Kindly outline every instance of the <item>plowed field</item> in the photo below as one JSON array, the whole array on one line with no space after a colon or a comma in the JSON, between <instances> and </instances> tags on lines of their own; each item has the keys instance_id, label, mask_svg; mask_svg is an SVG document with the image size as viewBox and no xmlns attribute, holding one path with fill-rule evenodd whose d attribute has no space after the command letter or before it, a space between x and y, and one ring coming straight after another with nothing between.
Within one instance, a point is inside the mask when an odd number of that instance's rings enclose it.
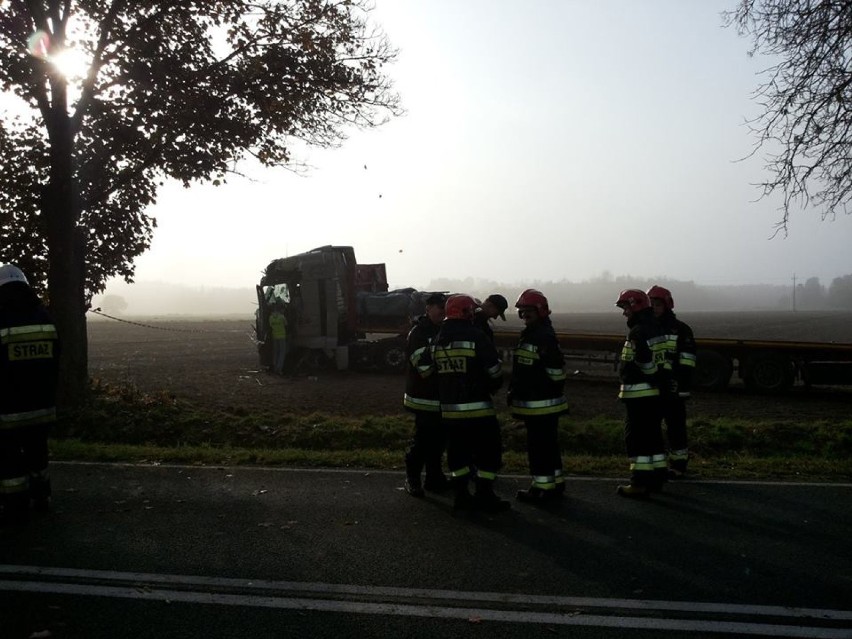
<instances>
[{"instance_id":1,"label":"plowed field","mask_svg":"<svg viewBox=\"0 0 852 639\"><path fill-rule=\"evenodd\" d=\"M145 393L164 393L204 407L303 413L318 412L349 415L393 414L402 412L403 375L330 371L295 377L276 377L258 367L252 317L243 319L211 320L138 319L138 324L100 319L89 321L90 375L104 383L132 385ZM691 401L690 414L710 418L728 415L760 419L809 420L848 419L852 405L852 388L805 388L798 385L782 396L751 395L735 381L727 391L718 393L696 393ZM852 342L852 313L799 313L704 313L682 317L691 324L698 337ZM624 409L615 398L616 386L611 367L572 361L568 368L577 372L569 378L566 391L574 417L585 418L601 415L621 419ZM616 309L612 314L588 314L554 315L556 330L583 332L623 333L625 324ZM511 319L499 330L519 330L519 324ZM501 392L497 402L505 401Z\"/></svg>"}]
</instances>

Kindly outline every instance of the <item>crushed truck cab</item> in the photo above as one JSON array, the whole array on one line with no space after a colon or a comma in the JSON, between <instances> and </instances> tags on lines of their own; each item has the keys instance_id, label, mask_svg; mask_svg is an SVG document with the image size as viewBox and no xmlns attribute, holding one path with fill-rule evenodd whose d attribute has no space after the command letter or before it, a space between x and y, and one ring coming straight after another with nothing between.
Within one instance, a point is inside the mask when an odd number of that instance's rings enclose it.
<instances>
[{"instance_id":1,"label":"crushed truck cab","mask_svg":"<svg viewBox=\"0 0 852 639\"><path fill-rule=\"evenodd\" d=\"M389 291L385 264L357 264L353 247L328 245L297 255L274 260L267 266L257 287L256 335L261 366L272 367L272 341L270 337L269 317L274 308L282 309L286 319L288 344L285 371L295 373L332 367L342 370L352 368L363 370L377 369L398 371L405 367L405 338L414 318L425 311L425 300L430 293L409 288Z\"/></svg>"}]
</instances>

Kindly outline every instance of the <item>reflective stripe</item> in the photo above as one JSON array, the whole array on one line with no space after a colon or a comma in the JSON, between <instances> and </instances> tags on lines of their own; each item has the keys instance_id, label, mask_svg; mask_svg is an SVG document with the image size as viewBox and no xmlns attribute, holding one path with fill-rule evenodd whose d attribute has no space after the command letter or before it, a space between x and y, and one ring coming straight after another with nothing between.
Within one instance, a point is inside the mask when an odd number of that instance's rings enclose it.
<instances>
[{"instance_id":1,"label":"reflective stripe","mask_svg":"<svg viewBox=\"0 0 852 639\"><path fill-rule=\"evenodd\" d=\"M632 460L631 459L630 470L633 471L643 471L652 472L654 468L651 456L638 456Z\"/></svg>"},{"instance_id":2,"label":"reflective stripe","mask_svg":"<svg viewBox=\"0 0 852 639\"><path fill-rule=\"evenodd\" d=\"M556 485L555 477L551 476L533 476L532 480L533 486L543 490L551 490L555 489Z\"/></svg>"},{"instance_id":3,"label":"reflective stripe","mask_svg":"<svg viewBox=\"0 0 852 639\"><path fill-rule=\"evenodd\" d=\"M409 358L411 365L418 368L418 363L420 359L424 352L428 350L428 347L422 347L413 351Z\"/></svg>"},{"instance_id":4,"label":"reflective stripe","mask_svg":"<svg viewBox=\"0 0 852 639\"><path fill-rule=\"evenodd\" d=\"M434 346L435 357L475 357L475 342L467 341L456 341L446 345Z\"/></svg>"},{"instance_id":5,"label":"reflective stripe","mask_svg":"<svg viewBox=\"0 0 852 639\"><path fill-rule=\"evenodd\" d=\"M0 340L3 344L15 342L49 339L57 339L56 327L52 324L39 324L37 325L28 325L11 327L0 329Z\"/></svg>"},{"instance_id":6,"label":"reflective stripe","mask_svg":"<svg viewBox=\"0 0 852 639\"><path fill-rule=\"evenodd\" d=\"M451 477L455 478L457 477L461 477L469 475L471 471L470 467L466 467L456 470L451 470L450 473Z\"/></svg>"},{"instance_id":7,"label":"reflective stripe","mask_svg":"<svg viewBox=\"0 0 852 639\"><path fill-rule=\"evenodd\" d=\"M561 381L566 379L566 375L565 371L561 368L550 368L546 367L545 370L549 377L554 381Z\"/></svg>"},{"instance_id":8,"label":"reflective stripe","mask_svg":"<svg viewBox=\"0 0 852 639\"><path fill-rule=\"evenodd\" d=\"M469 402L471 403L453 404L441 404L442 417L450 419L458 419L478 417L493 416L497 414L492 402Z\"/></svg>"},{"instance_id":9,"label":"reflective stripe","mask_svg":"<svg viewBox=\"0 0 852 639\"><path fill-rule=\"evenodd\" d=\"M644 374L652 374L656 373L657 367L656 361L652 360L648 362L634 362Z\"/></svg>"},{"instance_id":10,"label":"reflective stripe","mask_svg":"<svg viewBox=\"0 0 852 639\"><path fill-rule=\"evenodd\" d=\"M28 479L25 477L19 477L0 479L0 494L12 494L24 492L28 491Z\"/></svg>"},{"instance_id":11,"label":"reflective stripe","mask_svg":"<svg viewBox=\"0 0 852 639\"><path fill-rule=\"evenodd\" d=\"M417 410L432 412L440 412L440 404L439 400L424 399L415 397L405 393L404 398L404 407Z\"/></svg>"},{"instance_id":12,"label":"reflective stripe","mask_svg":"<svg viewBox=\"0 0 852 639\"><path fill-rule=\"evenodd\" d=\"M619 398L626 399L657 396L659 395L659 389L648 383L640 383L638 384L622 384L619 393Z\"/></svg>"},{"instance_id":13,"label":"reflective stripe","mask_svg":"<svg viewBox=\"0 0 852 639\"><path fill-rule=\"evenodd\" d=\"M485 471L481 469L477 469L477 477L482 479L494 481L497 477L497 475L495 472Z\"/></svg>"},{"instance_id":14,"label":"reflective stripe","mask_svg":"<svg viewBox=\"0 0 852 639\"><path fill-rule=\"evenodd\" d=\"M665 454L657 454L652 456L652 465L655 470L663 469L667 468L667 462Z\"/></svg>"},{"instance_id":15,"label":"reflective stripe","mask_svg":"<svg viewBox=\"0 0 852 639\"><path fill-rule=\"evenodd\" d=\"M688 460L688 449L681 449L677 450L670 451L669 458L672 461L679 461Z\"/></svg>"},{"instance_id":16,"label":"reflective stripe","mask_svg":"<svg viewBox=\"0 0 852 639\"><path fill-rule=\"evenodd\" d=\"M0 429L9 428L14 428L34 424L47 423L56 421L56 407L40 409L25 412L0 414Z\"/></svg>"},{"instance_id":17,"label":"reflective stripe","mask_svg":"<svg viewBox=\"0 0 852 639\"><path fill-rule=\"evenodd\" d=\"M567 401L564 397L541 400L522 401L513 399L511 409L514 414L521 415L542 415L563 412L567 409Z\"/></svg>"},{"instance_id":18,"label":"reflective stripe","mask_svg":"<svg viewBox=\"0 0 852 639\"><path fill-rule=\"evenodd\" d=\"M697 363L697 359L696 355L691 353L681 352L679 357L679 361L680 365L684 366L688 366L695 367Z\"/></svg>"},{"instance_id":19,"label":"reflective stripe","mask_svg":"<svg viewBox=\"0 0 852 639\"><path fill-rule=\"evenodd\" d=\"M556 470L554 473L554 481L557 486L560 484L564 484L565 483L565 479L561 470Z\"/></svg>"}]
</instances>

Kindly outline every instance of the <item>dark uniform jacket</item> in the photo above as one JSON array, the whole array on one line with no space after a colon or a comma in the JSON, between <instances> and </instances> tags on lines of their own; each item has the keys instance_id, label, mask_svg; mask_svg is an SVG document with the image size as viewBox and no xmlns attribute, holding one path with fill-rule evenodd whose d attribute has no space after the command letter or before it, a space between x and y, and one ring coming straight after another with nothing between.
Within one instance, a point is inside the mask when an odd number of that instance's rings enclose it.
<instances>
[{"instance_id":1,"label":"dark uniform jacket","mask_svg":"<svg viewBox=\"0 0 852 639\"><path fill-rule=\"evenodd\" d=\"M550 320L546 319L525 327L521 333L519 343L513 353L512 376L508 392L509 404L513 416L520 418L567 413L567 403L563 393L566 376L563 368L564 358Z\"/></svg>"},{"instance_id":2,"label":"dark uniform jacket","mask_svg":"<svg viewBox=\"0 0 852 639\"><path fill-rule=\"evenodd\" d=\"M482 311L477 311L474 315L474 326L482 330L490 342L494 343L494 333L488 317Z\"/></svg>"},{"instance_id":3,"label":"dark uniform jacket","mask_svg":"<svg viewBox=\"0 0 852 639\"><path fill-rule=\"evenodd\" d=\"M502 383L502 363L495 348L482 331L466 320L445 319L431 349L432 365L438 379L438 391L443 419L462 419L492 416L496 414L491 395L498 390Z\"/></svg>"},{"instance_id":4,"label":"dark uniform jacket","mask_svg":"<svg viewBox=\"0 0 852 639\"><path fill-rule=\"evenodd\" d=\"M426 315L422 315L417 318L409 332L406 343L407 375L404 399L404 407L408 410L415 412L432 412L437 413L441 410L438 398L437 378L431 365L431 358L429 349L435 336L440 329L440 325L435 325Z\"/></svg>"},{"instance_id":5,"label":"dark uniform jacket","mask_svg":"<svg viewBox=\"0 0 852 639\"><path fill-rule=\"evenodd\" d=\"M664 376L664 382L670 391L674 392L683 397L689 396L692 386L693 373L696 366L696 345L691 327L678 319L672 311L667 311L657 320L666 339L662 348L663 356L658 358L658 364L662 369Z\"/></svg>"},{"instance_id":6,"label":"dark uniform jacket","mask_svg":"<svg viewBox=\"0 0 852 639\"><path fill-rule=\"evenodd\" d=\"M57 333L51 318L45 308L39 305L26 310L16 310L0 307L0 429L9 429L53 422L56 418L55 402L58 377L59 351Z\"/></svg>"},{"instance_id":7,"label":"dark uniform jacket","mask_svg":"<svg viewBox=\"0 0 852 639\"><path fill-rule=\"evenodd\" d=\"M654 318L652 309L648 308L632 315L627 324L629 330L626 341L621 352L618 371L621 382L619 393L619 399L633 399L645 397L659 396L659 370L654 351L659 351L660 345L666 340L661 328Z\"/></svg>"}]
</instances>

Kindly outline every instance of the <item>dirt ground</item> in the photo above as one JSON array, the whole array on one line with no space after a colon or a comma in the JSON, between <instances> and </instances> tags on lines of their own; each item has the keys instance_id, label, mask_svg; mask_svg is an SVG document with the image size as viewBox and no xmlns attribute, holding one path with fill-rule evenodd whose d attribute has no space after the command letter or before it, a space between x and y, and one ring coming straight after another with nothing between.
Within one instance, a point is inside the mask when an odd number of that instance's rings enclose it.
<instances>
[{"instance_id":1,"label":"dirt ground","mask_svg":"<svg viewBox=\"0 0 852 639\"><path fill-rule=\"evenodd\" d=\"M99 318L89 321L89 375L103 383L132 385L144 393L163 393L207 408L295 413L323 413L356 416L401 413L405 377L400 374L361 373L332 371L293 377L273 376L258 366L252 318L217 320L134 319L132 323ZM849 419L852 402L852 387L814 388L795 387L782 396L762 396L750 394L737 382L723 392L701 392L694 394L690 408L692 417L714 418L724 416L768 420L816 420ZM852 342L852 314L813 313L741 314L708 313L689 318L698 336ZM573 416L583 419L599 416L623 418L623 408L616 399L616 382L611 366L571 360L566 391ZM625 325L616 310L611 314L577 314L553 316L557 330L610 333L622 333ZM520 325L511 320L499 328L517 329ZM502 391L497 397L498 403L506 400Z\"/></svg>"}]
</instances>

